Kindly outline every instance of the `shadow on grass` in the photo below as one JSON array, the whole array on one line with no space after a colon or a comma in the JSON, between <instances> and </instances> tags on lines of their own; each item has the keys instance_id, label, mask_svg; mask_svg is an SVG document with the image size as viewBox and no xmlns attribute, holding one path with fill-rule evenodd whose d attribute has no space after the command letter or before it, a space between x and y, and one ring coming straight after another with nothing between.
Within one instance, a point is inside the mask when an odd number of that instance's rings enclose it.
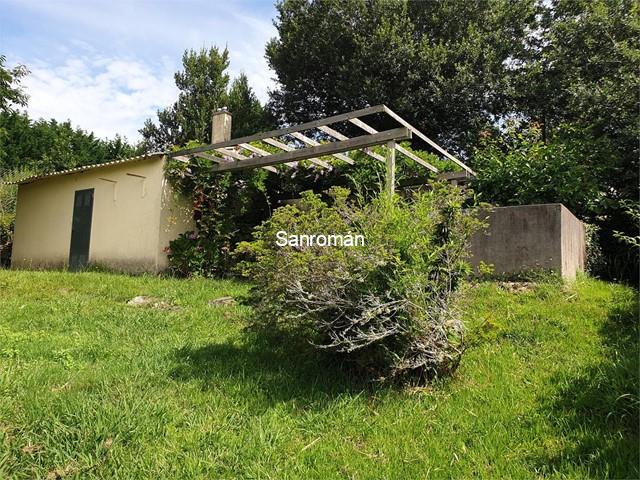
<instances>
[{"instance_id":1,"label":"shadow on grass","mask_svg":"<svg viewBox=\"0 0 640 480\"><path fill-rule=\"evenodd\" d=\"M556 427L565 439L562 450L539 460L539 467L545 473L578 468L591 478L635 479L640 478L640 444L639 433L640 411L639 386L640 365L638 305L637 292L628 292L615 298L613 307L601 332L606 344L606 360L594 363L571 378L557 377L553 379L561 386L547 407Z\"/></svg>"},{"instance_id":2,"label":"shadow on grass","mask_svg":"<svg viewBox=\"0 0 640 480\"><path fill-rule=\"evenodd\" d=\"M285 337L269 336L259 336L254 333L246 336L241 343L212 344L200 347L183 347L176 351L177 366L171 373L172 378L181 381L200 380L203 388L223 390L224 394L241 398L246 402L265 407L293 400L302 404L326 405L333 399L343 394L356 394L373 389L372 385L334 358Z\"/></svg>"}]
</instances>

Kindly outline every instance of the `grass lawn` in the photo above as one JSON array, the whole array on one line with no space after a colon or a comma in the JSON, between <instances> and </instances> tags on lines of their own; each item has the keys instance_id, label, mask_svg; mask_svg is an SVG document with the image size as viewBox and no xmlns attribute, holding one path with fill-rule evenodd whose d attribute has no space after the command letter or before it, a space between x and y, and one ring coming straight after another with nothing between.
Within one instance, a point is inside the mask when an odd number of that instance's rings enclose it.
<instances>
[{"instance_id":1,"label":"grass lawn","mask_svg":"<svg viewBox=\"0 0 640 480\"><path fill-rule=\"evenodd\" d=\"M208 306L208 299L245 293L247 286L229 281L159 279L98 273L26 272L0 271L0 478L270 478L274 479L339 478L369 479L466 478L639 478L637 293L625 287L582 278L569 287L547 282L525 291L511 291L491 282L469 286L463 302L470 346L454 378L426 389L402 389L367 385L336 370L328 359L293 346L258 340L242 331L246 306ZM152 295L174 305L175 309L127 306L127 301L136 295Z\"/></svg>"}]
</instances>

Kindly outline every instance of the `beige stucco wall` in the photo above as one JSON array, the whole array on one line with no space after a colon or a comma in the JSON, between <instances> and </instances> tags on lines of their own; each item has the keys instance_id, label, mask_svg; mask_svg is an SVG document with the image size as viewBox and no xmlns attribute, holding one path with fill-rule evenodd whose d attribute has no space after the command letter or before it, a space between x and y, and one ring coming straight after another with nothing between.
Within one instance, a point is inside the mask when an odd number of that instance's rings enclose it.
<instances>
[{"instance_id":1,"label":"beige stucco wall","mask_svg":"<svg viewBox=\"0 0 640 480\"><path fill-rule=\"evenodd\" d=\"M174 191L166 178L162 180L162 192L160 216L159 246L160 250L158 258L158 269L163 270L167 268L168 264L167 255L165 250L169 245L170 241L174 239L180 234L187 231L195 230L192 206L188 199Z\"/></svg>"},{"instance_id":2,"label":"beige stucco wall","mask_svg":"<svg viewBox=\"0 0 640 480\"><path fill-rule=\"evenodd\" d=\"M159 155L141 160L91 169L83 172L51 177L19 185L12 263L13 268L35 268L62 267L68 263L73 207L75 191L90 188L94 188L94 198L89 257L90 262L125 271L159 271L166 267L166 255L163 251L169 239L190 226L189 215L176 221L173 228L167 230L164 210L171 211L176 210L171 204L172 196L167 193L169 188L163 174L164 158Z\"/></svg>"}]
</instances>

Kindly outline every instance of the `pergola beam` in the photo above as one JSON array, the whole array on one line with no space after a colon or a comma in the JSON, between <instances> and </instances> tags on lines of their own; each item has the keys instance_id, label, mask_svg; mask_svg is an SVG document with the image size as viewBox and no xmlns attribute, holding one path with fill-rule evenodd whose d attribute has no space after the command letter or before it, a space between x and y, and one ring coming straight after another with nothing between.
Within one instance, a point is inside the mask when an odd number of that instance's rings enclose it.
<instances>
[{"instance_id":1,"label":"pergola beam","mask_svg":"<svg viewBox=\"0 0 640 480\"><path fill-rule=\"evenodd\" d=\"M233 139L221 141L208 145L168 153L169 157L188 162L191 156L198 153L204 153L231 147L239 147L244 148L252 142L261 141L275 146L289 153L293 152L295 148L276 139L288 135L292 135L307 145L316 146L312 142L317 142L311 138L304 135L303 131L317 129L341 142L351 140L344 135L329 126L330 125L348 121L356 125L371 135L377 135L378 131L359 118L375 114L383 114L394 120L431 146L439 153L460 166L471 175L475 175L473 170L399 116L385 105L378 105L358 110L328 117L284 128ZM400 146L395 142L395 150L431 170L438 173L437 168L422 159L410 151ZM375 159L386 162L386 158L374 152L367 147L362 147L365 153ZM318 158L304 157L314 163L327 167L331 166ZM346 156L341 156L341 161L354 160ZM271 157L251 150L264 158ZM335 152L330 155L335 155L340 152Z\"/></svg>"},{"instance_id":2,"label":"pergola beam","mask_svg":"<svg viewBox=\"0 0 640 480\"><path fill-rule=\"evenodd\" d=\"M291 152L296 151L296 149L275 139L271 138L266 138L261 140L268 144L276 147L287 152ZM308 158L311 162L319 166L326 168L330 168L332 166L318 158Z\"/></svg>"},{"instance_id":3,"label":"pergola beam","mask_svg":"<svg viewBox=\"0 0 640 480\"><path fill-rule=\"evenodd\" d=\"M318 129L328 135L338 140L346 140L350 138L348 137L330 127L326 126L319 126ZM376 153L370 148L365 148L361 150L369 156L384 163L386 161L384 157Z\"/></svg>"},{"instance_id":4,"label":"pergola beam","mask_svg":"<svg viewBox=\"0 0 640 480\"><path fill-rule=\"evenodd\" d=\"M328 125L348 120L355 117L371 115L371 114L384 112L385 105L378 105L359 110L320 119L289 127L281 129L264 132L216 143L211 145L206 145L183 150L169 154L170 156L187 154L201 152L221 147L233 146L242 143L249 143L275 137L280 137L294 132L314 129L320 126Z\"/></svg>"},{"instance_id":5,"label":"pergola beam","mask_svg":"<svg viewBox=\"0 0 640 480\"><path fill-rule=\"evenodd\" d=\"M210 159L219 164L226 164L233 163L234 160L243 161L250 159L250 157L245 156L231 149L217 148L215 151L225 156L230 158L221 159L216 157L201 153L197 153L196 156L200 156L204 158ZM263 168L274 173L278 173L276 168L267 166Z\"/></svg>"},{"instance_id":6,"label":"pergola beam","mask_svg":"<svg viewBox=\"0 0 640 480\"><path fill-rule=\"evenodd\" d=\"M271 153L253 145L245 143L242 143L238 145L244 149L251 151L251 152L260 156L268 156L272 154L273 153ZM297 162L292 162L290 163L284 164L289 167L295 167L298 165Z\"/></svg>"},{"instance_id":7,"label":"pergola beam","mask_svg":"<svg viewBox=\"0 0 640 480\"><path fill-rule=\"evenodd\" d=\"M402 125L411 130L411 132L434 148L435 149L471 174L475 176L475 172L464 163L452 155L406 121L390 109L383 104L383 111Z\"/></svg>"},{"instance_id":8,"label":"pergola beam","mask_svg":"<svg viewBox=\"0 0 640 480\"><path fill-rule=\"evenodd\" d=\"M218 163L227 163L232 161L231 159L218 157L204 153L198 153L194 156L198 157Z\"/></svg>"},{"instance_id":9,"label":"pergola beam","mask_svg":"<svg viewBox=\"0 0 640 480\"><path fill-rule=\"evenodd\" d=\"M396 144L395 140L387 142L386 174L386 190L388 194L392 196L395 190L395 182L396 160Z\"/></svg>"},{"instance_id":10,"label":"pergola beam","mask_svg":"<svg viewBox=\"0 0 640 480\"><path fill-rule=\"evenodd\" d=\"M440 172L437 168L424 160L398 144L394 142L394 149L416 162L424 166L435 173ZM348 120L355 125L371 134L377 133L378 131L361 120L357 118L352 119Z\"/></svg>"},{"instance_id":11,"label":"pergola beam","mask_svg":"<svg viewBox=\"0 0 640 480\"><path fill-rule=\"evenodd\" d=\"M292 132L291 135L295 138L310 146L315 146L320 145L320 143L310 138L299 132ZM332 156L336 158L349 164L354 164L353 160L343 154L339 153Z\"/></svg>"},{"instance_id":12,"label":"pergola beam","mask_svg":"<svg viewBox=\"0 0 640 480\"><path fill-rule=\"evenodd\" d=\"M403 127L384 131L370 135L365 135L344 140L283 152L265 157L260 157L250 158L244 161L235 161L231 163L219 164L213 166L213 171L225 171L268 166L295 161L299 161L325 155L332 155L336 153L340 153L395 141L407 140L411 138L412 134L408 128Z\"/></svg>"}]
</instances>

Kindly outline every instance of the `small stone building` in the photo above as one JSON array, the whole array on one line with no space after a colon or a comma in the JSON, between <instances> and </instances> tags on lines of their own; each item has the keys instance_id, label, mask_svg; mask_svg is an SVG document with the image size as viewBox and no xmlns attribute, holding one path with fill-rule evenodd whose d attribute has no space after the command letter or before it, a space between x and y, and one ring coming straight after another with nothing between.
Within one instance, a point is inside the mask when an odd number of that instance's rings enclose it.
<instances>
[{"instance_id":1,"label":"small stone building","mask_svg":"<svg viewBox=\"0 0 640 480\"><path fill-rule=\"evenodd\" d=\"M180 233L194 229L189 203L171 188L164 174L165 154L152 154L101 164L86 166L25 179L19 182L15 228L11 264L13 268L66 268L77 269L93 264L128 272L159 272L167 267L166 248Z\"/></svg>"}]
</instances>

